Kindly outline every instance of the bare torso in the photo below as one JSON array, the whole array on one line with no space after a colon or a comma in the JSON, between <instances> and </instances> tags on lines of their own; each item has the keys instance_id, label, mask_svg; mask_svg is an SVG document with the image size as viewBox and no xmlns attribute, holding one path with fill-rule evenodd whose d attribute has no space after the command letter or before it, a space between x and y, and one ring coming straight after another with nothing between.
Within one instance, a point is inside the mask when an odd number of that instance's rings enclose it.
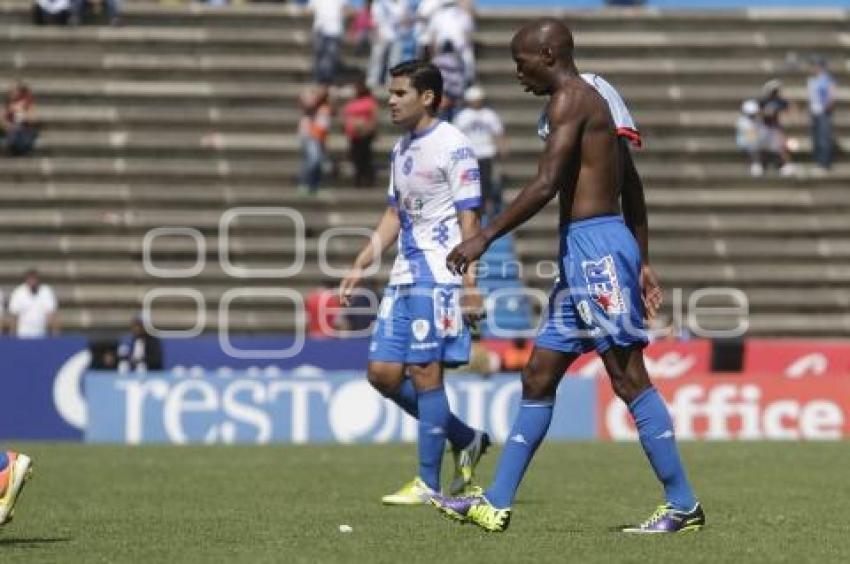
<instances>
[{"instance_id":1,"label":"bare torso","mask_svg":"<svg viewBox=\"0 0 850 564\"><path fill-rule=\"evenodd\" d=\"M562 174L559 189L560 223L564 226L570 222L596 216L619 213L619 188L622 182L622 169L616 132L606 101L579 76L564 85L552 95L551 107L562 97L570 98L567 111L550 114L550 120L571 120L581 124L574 153L568 161Z\"/></svg>"}]
</instances>

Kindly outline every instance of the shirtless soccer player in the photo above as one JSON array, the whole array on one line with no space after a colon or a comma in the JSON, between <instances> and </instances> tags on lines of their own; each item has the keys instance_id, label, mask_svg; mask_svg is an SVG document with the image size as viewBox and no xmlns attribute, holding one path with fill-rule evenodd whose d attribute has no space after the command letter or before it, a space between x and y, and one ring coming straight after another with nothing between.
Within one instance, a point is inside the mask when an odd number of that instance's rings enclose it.
<instances>
[{"instance_id":1,"label":"shirtless soccer player","mask_svg":"<svg viewBox=\"0 0 850 564\"><path fill-rule=\"evenodd\" d=\"M641 353L647 341L643 328L644 306L651 315L658 302L656 281L640 260L646 246L646 226L628 228L620 214L621 185L625 202L627 186L637 178L628 152L619 140L609 107L598 91L579 76L573 58L573 41L569 29L557 19L540 19L523 26L514 36L511 47L519 81L529 92L550 97L540 130L547 137L536 179L522 190L507 209L477 235L455 247L448 257L448 267L461 274L480 257L494 239L524 223L558 194L560 206L560 280L552 291L546 323L538 336L532 356L522 375L523 392L520 408L501 457L493 483L482 495L457 498L434 496L431 501L445 514L495 532L507 530L516 489L550 424L557 385L567 368L582 353L593 349L601 356L616 394L627 404L637 427L641 445L665 492L666 501L646 521L623 530L630 533L673 533L702 529L706 519L687 479L677 449L672 422L663 400L650 382Z\"/></svg>"},{"instance_id":2,"label":"shirtless soccer player","mask_svg":"<svg viewBox=\"0 0 850 564\"><path fill-rule=\"evenodd\" d=\"M475 287L474 268L462 276L447 269L447 254L457 244L472 237L480 228L478 211L481 201L478 164L469 141L457 128L436 118L443 88L440 70L428 63L410 60L390 69L389 104L392 122L407 131L392 149L388 205L370 240L356 259L349 275L340 283L342 305L347 305L364 272L380 254L398 239L398 253L381 304L370 348L368 379L379 392L419 420L418 437L419 475L397 492L383 497L385 505L410 505L427 503L431 496L440 491L440 468L446 440L450 442L455 459L455 476L449 489L453 494L470 493L474 468L490 441L486 433L474 431L451 413L443 385L443 367L468 363L471 341L468 324L476 323L482 300Z\"/></svg>"}]
</instances>

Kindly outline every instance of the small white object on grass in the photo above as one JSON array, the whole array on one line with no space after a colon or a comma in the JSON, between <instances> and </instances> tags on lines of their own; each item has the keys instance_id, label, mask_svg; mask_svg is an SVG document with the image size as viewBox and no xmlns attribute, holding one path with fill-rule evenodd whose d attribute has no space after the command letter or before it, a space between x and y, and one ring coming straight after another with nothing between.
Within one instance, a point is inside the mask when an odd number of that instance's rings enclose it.
<instances>
[{"instance_id":1,"label":"small white object on grass","mask_svg":"<svg viewBox=\"0 0 850 564\"><path fill-rule=\"evenodd\" d=\"M341 524L340 526L339 524L339 531L342 533L349 533L353 532L353 528L349 525L345 524Z\"/></svg>"}]
</instances>

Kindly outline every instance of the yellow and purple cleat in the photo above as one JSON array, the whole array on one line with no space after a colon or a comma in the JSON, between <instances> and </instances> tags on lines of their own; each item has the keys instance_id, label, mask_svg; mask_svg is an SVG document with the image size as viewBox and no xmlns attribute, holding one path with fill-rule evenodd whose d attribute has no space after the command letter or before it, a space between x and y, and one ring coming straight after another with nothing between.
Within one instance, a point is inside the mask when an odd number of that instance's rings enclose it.
<instances>
[{"instance_id":1,"label":"yellow and purple cleat","mask_svg":"<svg viewBox=\"0 0 850 564\"><path fill-rule=\"evenodd\" d=\"M696 532L704 528L706 521L705 515L700 504L696 503L690 511L680 511L675 509L669 504L660 505L653 514L645 521L633 527L625 527L622 532L633 534L662 534Z\"/></svg>"},{"instance_id":2,"label":"yellow and purple cleat","mask_svg":"<svg viewBox=\"0 0 850 564\"><path fill-rule=\"evenodd\" d=\"M437 493L429 487L421 478L416 477L395 492L382 497L382 502L384 505L405 506L428 504L429 499Z\"/></svg>"},{"instance_id":3,"label":"yellow and purple cleat","mask_svg":"<svg viewBox=\"0 0 850 564\"><path fill-rule=\"evenodd\" d=\"M482 495L466 497L450 497L435 495L430 498L431 504L447 517L463 523L472 523L489 532L503 532L508 528L511 518L511 508L496 508Z\"/></svg>"},{"instance_id":4,"label":"yellow and purple cleat","mask_svg":"<svg viewBox=\"0 0 850 564\"><path fill-rule=\"evenodd\" d=\"M491 443L489 435L485 432L476 431L473 439L469 445L462 449L452 449L454 460L454 475L448 491L450 496L468 496L482 493L482 489L474 484L474 472L484 453L485 454Z\"/></svg>"},{"instance_id":5,"label":"yellow and purple cleat","mask_svg":"<svg viewBox=\"0 0 850 564\"><path fill-rule=\"evenodd\" d=\"M8 464L0 473L0 525L4 525L12 520L14 516L15 505L25 485L32 475L33 469L32 461L28 456L10 451L7 451Z\"/></svg>"}]
</instances>

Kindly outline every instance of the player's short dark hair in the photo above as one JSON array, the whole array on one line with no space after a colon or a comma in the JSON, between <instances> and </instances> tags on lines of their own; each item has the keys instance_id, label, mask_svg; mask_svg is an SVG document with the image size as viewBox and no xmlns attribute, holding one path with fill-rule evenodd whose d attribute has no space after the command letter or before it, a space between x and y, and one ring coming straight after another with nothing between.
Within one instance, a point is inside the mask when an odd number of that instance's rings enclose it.
<instances>
[{"instance_id":1,"label":"player's short dark hair","mask_svg":"<svg viewBox=\"0 0 850 564\"><path fill-rule=\"evenodd\" d=\"M411 85L420 95L430 89L434 95L434 100L429 109L436 114L441 102L443 89L443 79L440 70L434 65L426 61L414 60L408 60L400 63L391 68L389 72L391 77L409 77Z\"/></svg>"}]
</instances>

